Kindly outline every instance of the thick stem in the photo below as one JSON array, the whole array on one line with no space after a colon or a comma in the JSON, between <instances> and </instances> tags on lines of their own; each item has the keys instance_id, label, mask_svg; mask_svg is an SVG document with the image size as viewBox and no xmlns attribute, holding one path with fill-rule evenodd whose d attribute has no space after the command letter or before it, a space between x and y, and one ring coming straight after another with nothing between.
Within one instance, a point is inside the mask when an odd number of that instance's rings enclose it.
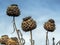
<instances>
[{"instance_id":1,"label":"thick stem","mask_svg":"<svg viewBox=\"0 0 60 45\"><path fill-rule=\"evenodd\" d=\"M19 43L19 45L23 45L21 43L21 41L17 28L15 22L15 17L13 17L13 27L15 32L15 29L18 37Z\"/></svg>"},{"instance_id":2,"label":"thick stem","mask_svg":"<svg viewBox=\"0 0 60 45\"><path fill-rule=\"evenodd\" d=\"M48 43L48 30L46 33L46 45L50 45Z\"/></svg>"},{"instance_id":3,"label":"thick stem","mask_svg":"<svg viewBox=\"0 0 60 45\"><path fill-rule=\"evenodd\" d=\"M60 41L59 40L56 44L56 45L60 45Z\"/></svg>"},{"instance_id":4,"label":"thick stem","mask_svg":"<svg viewBox=\"0 0 60 45\"><path fill-rule=\"evenodd\" d=\"M20 37L18 30L16 30L19 42L19 45L22 45Z\"/></svg>"},{"instance_id":5,"label":"thick stem","mask_svg":"<svg viewBox=\"0 0 60 45\"><path fill-rule=\"evenodd\" d=\"M31 45L33 45L32 40L32 31L30 31L30 37Z\"/></svg>"},{"instance_id":6,"label":"thick stem","mask_svg":"<svg viewBox=\"0 0 60 45\"><path fill-rule=\"evenodd\" d=\"M55 38L53 38L53 45L55 45L55 41L54 43Z\"/></svg>"},{"instance_id":7,"label":"thick stem","mask_svg":"<svg viewBox=\"0 0 60 45\"><path fill-rule=\"evenodd\" d=\"M34 45L35 41L34 40L32 41L33 45Z\"/></svg>"}]
</instances>

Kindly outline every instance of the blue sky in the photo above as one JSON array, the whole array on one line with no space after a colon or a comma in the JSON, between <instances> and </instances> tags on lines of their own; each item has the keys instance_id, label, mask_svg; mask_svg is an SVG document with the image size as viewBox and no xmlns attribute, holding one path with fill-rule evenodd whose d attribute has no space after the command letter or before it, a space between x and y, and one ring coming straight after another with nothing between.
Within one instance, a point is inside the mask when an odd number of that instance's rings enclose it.
<instances>
[{"instance_id":1,"label":"blue sky","mask_svg":"<svg viewBox=\"0 0 60 45\"><path fill-rule=\"evenodd\" d=\"M32 16L33 19L36 20L37 24L37 28L34 30L33 31L33 38L35 41L35 45L45 45L45 35L46 31L43 27L44 22L45 22L49 19L51 18L55 20L56 26L56 30L55 31L51 33L50 31L49 34L49 44L52 45L52 38L55 37L55 41L56 43L59 39L60 41L60 35L59 37L60 31L59 33L60 29L60 0L0 0L0 37L1 35L5 35L5 34L10 36L8 37L12 37L16 36L16 32L13 34L10 33L13 31L12 21L12 17L7 16L6 14L6 10L9 5L14 4L18 4L19 8L20 8L21 14L19 17L16 17L16 24L18 28L19 29L20 29L23 34L24 39L26 40L26 44L24 45L30 45L30 37L29 32L26 32L25 34L24 30L23 32L21 28L22 19L27 16Z\"/></svg>"}]
</instances>

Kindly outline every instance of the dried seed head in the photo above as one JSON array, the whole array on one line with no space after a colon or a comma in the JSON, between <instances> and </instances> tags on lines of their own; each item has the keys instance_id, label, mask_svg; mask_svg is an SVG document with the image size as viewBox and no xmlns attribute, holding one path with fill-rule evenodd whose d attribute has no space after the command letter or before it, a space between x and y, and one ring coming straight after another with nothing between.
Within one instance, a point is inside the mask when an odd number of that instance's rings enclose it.
<instances>
[{"instance_id":1,"label":"dried seed head","mask_svg":"<svg viewBox=\"0 0 60 45\"><path fill-rule=\"evenodd\" d=\"M16 17L20 15L20 9L19 9L17 4L13 4L8 7L6 12L8 16L12 16Z\"/></svg>"},{"instance_id":2,"label":"dried seed head","mask_svg":"<svg viewBox=\"0 0 60 45\"><path fill-rule=\"evenodd\" d=\"M52 20L48 20L48 22L45 22L44 26L44 30L45 29L48 31L53 32L55 29L55 22L54 24L55 21L51 19Z\"/></svg>"},{"instance_id":3,"label":"dried seed head","mask_svg":"<svg viewBox=\"0 0 60 45\"><path fill-rule=\"evenodd\" d=\"M37 26L35 21L30 17L25 17L27 18L24 18L21 26L23 30L23 31L28 32L26 31L30 31L36 28L36 26Z\"/></svg>"}]
</instances>

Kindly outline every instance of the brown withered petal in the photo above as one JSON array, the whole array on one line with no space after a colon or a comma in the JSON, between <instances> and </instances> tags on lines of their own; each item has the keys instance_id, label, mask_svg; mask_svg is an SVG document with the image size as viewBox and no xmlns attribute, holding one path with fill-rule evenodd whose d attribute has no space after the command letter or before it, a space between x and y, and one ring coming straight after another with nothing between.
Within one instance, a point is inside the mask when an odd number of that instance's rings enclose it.
<instances>
[{"instance_id":1,"label":"brown withered petal","mask_svg":"<svg viewBox=\"0 0 60 45\"><path fill-rule=\"evenodd\" d=\"M54 23L56 22L52 19L47 20L52 23Z\"/></svg>"}]
</instances>

